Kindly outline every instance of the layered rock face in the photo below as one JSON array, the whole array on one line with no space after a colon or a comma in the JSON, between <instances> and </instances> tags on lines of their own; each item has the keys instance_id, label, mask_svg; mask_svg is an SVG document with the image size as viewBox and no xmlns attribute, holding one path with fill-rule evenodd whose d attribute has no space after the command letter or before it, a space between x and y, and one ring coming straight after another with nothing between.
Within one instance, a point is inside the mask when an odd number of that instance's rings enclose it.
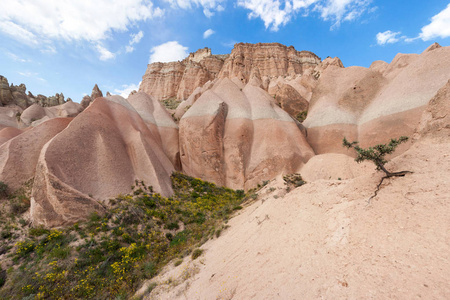
<instances>
[{"instance_id":1,"label":"layered rock face","mask_svg":"<svg viewBox=\"0 0 450 300\"><path fill-rule=\"evenodd\" d=\"M196 87L202 86L208 81L216 78L224 62L222 56L211 55L211 50L206 48L190 54L187 58L182 61L166 63L155 63L149 64L146 72L144 75L139 91L143 91L152 96L157 100L161 100L176 97L179 99L187 99Z\"/></svg>"},{"instance_id":2,"label":"layered rock face","mask_svg":"<svg viewBox=\"0 0 450 300\"><path fill-rule=\"evenodd\" d=\"M313 68L321 62L320 58L313 53L308 51L296 51L293 46L288 47L277 43L264 43L252 44L240 43L236 44L230 55L225 62L223 67L219 75L220 78L230 78L237 77L244 82L248 82L252 74L257 73L260 78L267 76L267 77L290 76L303 73L306 68Z\"/></svg>"},{"instance_id":3,"label":"layered rock face","mask_svg":"<svg viewBox=\"0 0 450 300\"><path fill-rule=\"evenodd\" d=\"M249 189L264 180L270 179L282 173L295 173L314 153L300 130L288 114L274 104L271 97L261 88L248 84L244 86L238 79L232 80L225 78L220 80L200 97L180 120L180 148L182 168L189 175L209 180L221 185L236 189Z\"/></svg>"},{"instance_id":4,"label":"layered rock face","mask_svg":"<svg viewBox=\"0 0 450 300\"><path fill-rule=\"evenodd\" d=\"M31 217L34 224L42 224L46 226L53 226L73 223L88 216L89 212L96 211L101 213L103 209L100 203L104 200L122 193L127 193L136 179L142 180L148 185L152 185L155 191L167 196L172 193L170 175L174 170L172 163L165 153L159 137L155 135L155 128L150 128L133 106L120 96L113 96L106 98L98 98L64 130L52 139L43 147L37 164L32 196Z\"/></svg>"},{"instance_id":5,"label":"layered rock face","mask_svg":"<svg viewBox=\"0 0 450 300\"><path fill-rule=\"evenodd\" d=\"M307 118L304 124L308 129L308 141L317 154L333 152L349 154L341 145L344 136L351 140L359 140L362 147L388 142L389 138L405 135L411 137L428 102L449 79L450 55L450 48L435 46L426 50L421 54L398 54L390 64L383 62L374 62L370 68L354 67L344 68L334 65L330 65L324 70L320 70L320 77L316 88L314 89ZM396 153L400 153L409 146L403 145Z\"/></svg>"},{"instance_id":6,"label":"layered rock face","mask_svg":"<svg viewBox=\"0 0 450 300\"><path fill-rule=\"evenodd\" d=\"M186 59L180 62L160 63L149 64L139 89L159 100L175 97L179 99L187 99L197 87L201 87L208 81L218 78L231 78L238 77L242 82L247 83L253 75L259 78L272 78L281 76L302 74L306 68L313 68L320 63L320 58L311 52L305 51L297 51L292 47L287 47L278 43L256 44L248 44L240 43L235 46L230 55L211 55L211 50L206 48L190 54Z\"/></svg>"}]
</instances>

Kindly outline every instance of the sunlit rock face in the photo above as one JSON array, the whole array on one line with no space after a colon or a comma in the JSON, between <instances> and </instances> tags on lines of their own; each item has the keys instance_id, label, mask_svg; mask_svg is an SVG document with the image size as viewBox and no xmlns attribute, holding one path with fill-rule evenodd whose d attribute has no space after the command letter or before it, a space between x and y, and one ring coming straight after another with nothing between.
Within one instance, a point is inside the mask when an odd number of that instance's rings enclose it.
<instances>
[{"instance_id":1,"label":"sunlit rock face","mask_svg":"<svg viewBox=\"0 0 450 300\"><path fill-rule=\"evenodd\" d=\"M112 96L107 98L98 98L85 110L72 121L70 125L46 143L41 150L37 164L31 203L31 217L34 224L42 224L50 227L73 223L86 218L93 210L101 214L104 209L101 203L106 199L130 192L135 180L141 180L153 187L155 191L167 196L171 195L172 191L170 176L175 169L167 153L172 153L170 143L163 141L166 136L161 136L159 125L165 121L160 118L151 116L153 111L147 107L139 107L139 99L135 98L131 103L119 96ZM165 128L160 129L165 133Z\"/></svg>"},{"instance_id":2,"label":"sunlit rock face","mask_svg":"<svg viewBox=\"0 0 450 300\"><path fill-rule=\"evenodd\" d=\"M373 63L370 68L356 67L343 68L339 66L328 66L325 70L321 70L317 85L313 92L309 107L308 116L304 123L308 130L308 141L317 154L326 153L348 153L341 145L344 136L351 140L358 140L363 147L386 142L391 138L398 137L403 135L411 136L418 125L422 114L431 98L447 83L450 75L450 47L431 47L420 54L398 54L390 64L378 61ZM404 144L396 152L397 156L408 148L410 144Z\"/></svg>"},{"instance_id":3,"label":"sunlit rock face","mask_svg":"<svg viewBox=\"0 0 450 300\"><path fill-rule=\"evenodd\" d=\"M305 51L298 51L293 48L276 43L268 43L250 44L238 43L229 55L212 55L210 48L201 49L191 54L182 61L166 63L153 63L148 65L147 70L143 77L140 90L160 100L175 97L179 99L187 99L197 87L203 86L206 82L215 80L217 78L232 78L236 77L246 84L252 76L273 78L281 76L302 74L308 68L312 68L320 64L320 58L311 52Z\"/></svg>"},{"instance_id":4,"label":"sunlit rock face","mask_svg":"<svg viewBox=\"0 0 450 300\"><path fill-rule=\"evenodd\" d=\"M235 189L249 189L254 187L263 180L271 179L280 174L296 172L314 153L299 128L289 115L272 102L272 98L262 89L251 84L243 85L237 77L233 80L226 78L219 80L212 89L205 92L184 115L180 122L180 149L182 168L186 174L207 180Z\"/></svg>"}]
</instances>

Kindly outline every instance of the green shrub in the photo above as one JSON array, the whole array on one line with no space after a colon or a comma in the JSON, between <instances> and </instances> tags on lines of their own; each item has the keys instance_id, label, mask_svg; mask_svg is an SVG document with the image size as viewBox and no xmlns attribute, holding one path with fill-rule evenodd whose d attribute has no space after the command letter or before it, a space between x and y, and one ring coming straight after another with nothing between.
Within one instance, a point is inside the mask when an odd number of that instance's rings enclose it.
<instances>
[{"instance_id":1,"label":"green shrub","mask_svg":"<svg viewBox=\"0 0 450 300\"><path fill-rule=\"evenodd\" d=\"M291 187L298 187L303 185L307 183L303 180L301 175L297 173L294 174L291 174L283 176L283 180L284 180L286 185L287 185L290 191Z\"/></svg>"},{"instance_id":2,"label":"green shrub","mask_svg":"<svg viewBox=\"0 0 450 300\"><path fill-rule=\"evenodd\" d=\"M203 254L203 250L201 249L196 249L192 252L192 255L191 256L193 260L197 259L199 257Z\"/></svg>"},{"instance_id":3,"label":"green shrub","mask_svg":"<svg viewBox=\"0 0 450 300\"><path fill-rule=\"evenodd\" d=\"M296 120L300 122L301 123L306 119L307 115L307 111L303 111L299 113L296 116Z\"/></svg>"},{"instance_id":4,"label":"green shrub","mask_svg":"<svg viewBox=\"0 0 450 300\"><path fill-rule=\"evenodd\" d=\"M3 183L5 182L0 181L0 198L6 198L8 195L8 188L7 184Z\"/></svg>"}]
</instances>

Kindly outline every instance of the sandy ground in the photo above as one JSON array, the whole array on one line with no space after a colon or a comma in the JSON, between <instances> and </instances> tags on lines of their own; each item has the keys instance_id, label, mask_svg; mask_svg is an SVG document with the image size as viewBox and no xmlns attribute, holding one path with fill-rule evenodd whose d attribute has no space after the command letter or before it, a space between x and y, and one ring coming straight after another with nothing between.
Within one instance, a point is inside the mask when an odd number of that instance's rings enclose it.
<instances>
[{"instance_id":1,"label":"sandy ground","mask_svg":"<svg viewBox=\"0 0 450 300\"><path fill-rule=\"evenodd\" d=\"M229 222L230 227L220 237L203 244L204 254L195 261L185 258L184 263L177 267L172 264L160 275L153 280L159 285L143 299L420 299L450 299L450 144L448 140L442 144L425 139L415 143L410 150L395 158L387 165L392 171L409 170L415 172L404 177L387 180L376 197L368 205L367 200L372 194L383 173L370 170L366 174L355 178L341 180L317 179L284 195L285 189L281 178L273 181L261 191L258 201L248 206ZM140 291L145 291L149 281ZM334 175L337 170L330 170Z\"/></svg>"}]
</instances>

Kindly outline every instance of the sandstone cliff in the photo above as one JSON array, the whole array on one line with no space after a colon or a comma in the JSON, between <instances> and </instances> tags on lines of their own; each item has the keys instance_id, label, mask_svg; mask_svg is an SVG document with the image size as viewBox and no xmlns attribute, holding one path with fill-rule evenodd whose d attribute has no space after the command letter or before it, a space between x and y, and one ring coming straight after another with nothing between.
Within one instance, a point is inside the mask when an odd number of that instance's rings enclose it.
<instances>
[{"instance_id":1,"label":"sandstone cliff","mask_svg":"<svg viewBox=\"0 0 450 300\"><path fill-rule=\"evenodd\" d=\"M159 100L175 97L179 99L187 99L197 87L201 87L208 81L218 78L230 78L237 77L245 84L254 76L267 79L288 75L292 76L302 74L306 69L316 67L320 62L320 58L308 51L297 51L292 46L288 47L277 43L270 43L248 44L240 43L235 45L230 55L212 55L210 49L206 48L190 54L187 58L182 61L177 62L149 64L139 89Z\"/></svg>"},{"instance_id":2,"label":"sandstone cliff","mask_svg":"<svg viewBox=\"0 0 450 300\"><path fill-rule=\"evenodd\" d=\"M207 81L215 79L223 66L224 60L223 56L217 55L212 55L210 49L204 48L190 54L187 58L182 61L165 63L156 62L148 65L146 73L144 75L139 91L143 91L159 100L175 97L179 99L187 99L196 87L204 85Z\"/></svg>"}]
</instances>

